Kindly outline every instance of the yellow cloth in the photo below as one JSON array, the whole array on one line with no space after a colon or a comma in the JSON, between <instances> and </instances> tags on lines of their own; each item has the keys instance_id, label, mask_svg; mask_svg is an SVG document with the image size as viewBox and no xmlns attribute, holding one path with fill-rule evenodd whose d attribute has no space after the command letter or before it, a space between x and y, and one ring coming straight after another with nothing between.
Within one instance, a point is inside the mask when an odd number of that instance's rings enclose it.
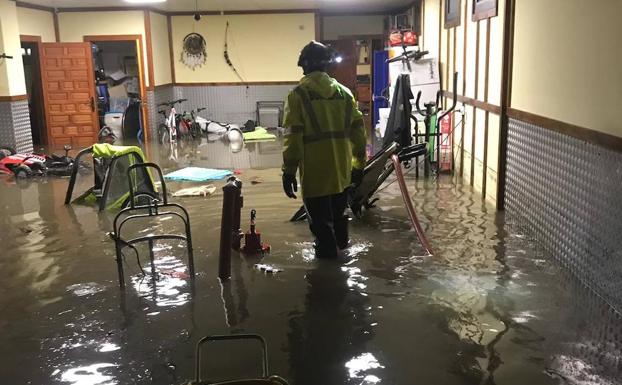
<instances>
[{"instance_id":1,"label":"yellow cloth","mask_svg":"<svg viewBox=\"0 0 622 385\"><path fill-rule=\"evenodd\" d=\"M243 137L245 141L264 140L272 140L276 139L276 136L272 134L268 133L267 129L262 127L256 127L255 131L243 133Z\"/></svg>"},{"instance_id":2,"label":"yellow cloth","mask_svg":"<svg viewBox=\"0 0 622 385\"><path fill-rule=\"evenodd\" d=\"M358 109L352 93L345 87L323 72L313 72L302 79L297 88L288 95L285 107L284 124L286 131L283 154L283 172L292 175L300 171L303 197L307 198L331 195L343 192L351 184L351 172L353 168L360 169L364 168L366 161L366 133L362 118L362 114ZM312 109L312 114L305 108L308 103Z\"/></svg>"}]
</instances>

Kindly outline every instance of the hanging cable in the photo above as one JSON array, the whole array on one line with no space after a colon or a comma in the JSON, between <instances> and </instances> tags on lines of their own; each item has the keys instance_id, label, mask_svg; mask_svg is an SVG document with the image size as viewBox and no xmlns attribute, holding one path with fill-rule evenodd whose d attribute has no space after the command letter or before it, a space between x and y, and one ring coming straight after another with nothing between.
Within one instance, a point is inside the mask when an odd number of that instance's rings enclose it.
<instances>
[{"instance_id":1,"label":"hanging cable","mask_svg":"<svg viewBox=\"0 0 622 385\"><path fill-rule=\"evenodd\" d=\"M195 9L194 20L196 21L200 21L201 17L200 13L199 12L198 4L198 0L195 0ZM193 33L194 31L194 24L193 26Z\"/></svg>"}]
</instances>

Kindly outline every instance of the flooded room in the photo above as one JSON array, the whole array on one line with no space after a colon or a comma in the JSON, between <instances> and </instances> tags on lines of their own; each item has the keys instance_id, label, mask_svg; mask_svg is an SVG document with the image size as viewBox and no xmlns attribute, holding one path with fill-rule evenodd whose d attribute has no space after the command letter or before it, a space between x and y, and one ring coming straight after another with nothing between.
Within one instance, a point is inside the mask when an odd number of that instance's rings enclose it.
<instances>
[{"instance_id":1,"label":"flooded room","mask_svg":"<svg viewBox=\"0 0 622 385\"><path fill-rule=\"evenodd\" d=\"M622 51L617 50L622 3L616 0L122 0L0 0L0 362L1 385L261 385L622 385L622 127L617 113L622 102Z\"/></svg>"}]
</instances>

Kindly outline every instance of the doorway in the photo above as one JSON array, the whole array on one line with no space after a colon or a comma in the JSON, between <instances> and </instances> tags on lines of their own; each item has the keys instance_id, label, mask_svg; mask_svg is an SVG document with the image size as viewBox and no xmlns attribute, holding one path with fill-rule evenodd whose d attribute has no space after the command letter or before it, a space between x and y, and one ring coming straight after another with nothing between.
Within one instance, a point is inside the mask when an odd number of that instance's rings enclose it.
<instances>
[{"instance_id":1,"label":"doorway","mask_svg":"<svg viewBox=\"0 0 622 385\"><path fill-rule=\"evenodd\" d=\"M47 142L46 137L45 113L41 77L39 46L41 42L41 38L37 36L28 36L20 35L23 65L29 109L33 145L36 147L44 146Z\"/></svg>"},{"instance_id":2,"label":"doorway","mask_svg":"<svg viewBox=\"0 0 622 385\"><path fill-rule=\"evenodd\" d=\"M372 119L372 114L374 102L372 87L374 77L373 60L373 52L379 51L383 51L383 43L381 35L353 35L351 36L340 36L338 40L328 41L324 42L330 45L338 51L342 59L340 63L331 68L330 75L351 90L355 96L358 103L359 108L363 114L365 126L368 130L368 141L373 137L375 123Z\"/></svg>"},{"instance_id":3,"label":"doorway","mask_svg":"<svg viewBox=\"0 0 622 385\"><path fill-rule=\"evenodd\" d=\"M118 141L126 144L145 141L147 133L147 122L146 105L142 102L145 98L145 86L142 55L142 37L138 35L124 36L85 36L84 41L91 43L95 76L95 82L94 86L98 100L97 108L100 127L108 126L116 136Z\"/></svg>"}]
</instances>

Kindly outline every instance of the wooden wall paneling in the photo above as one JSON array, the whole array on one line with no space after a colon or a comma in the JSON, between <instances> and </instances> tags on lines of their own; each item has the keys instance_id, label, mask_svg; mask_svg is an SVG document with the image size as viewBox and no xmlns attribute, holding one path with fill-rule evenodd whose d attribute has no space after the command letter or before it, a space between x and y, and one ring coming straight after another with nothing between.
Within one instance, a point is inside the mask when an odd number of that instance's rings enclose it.
<instances>
[{"instance_id":1,"label":"wooden wall paneling","mask_svg":"<svg viewBox=\"0 0 622 385\"><path fill-rule=\"evenodd\" d=\"M438 54L439 68L442 64L442 30L443 10L444 2L443 0L439 0L439 10L438 14L439 18L438 31L438 40L439 42L438 47L439 51ZM439 74L441 77L440 82L441 80L441 87L443 83L442 75L442 71L440 71ZM440 67L439 70L441 69Z\"/></svg>"},{"instance_id":2,"label":"wooden wall paneling","mask_svg":"<svg viewBox=\"0 0 622 385\"><path fill-rule=\"evenodd\" d=\"M461 95L457 95L457 101L464 104L493 114L500 115L501 111L501 107L500 106L485 102ZM448 98L453 98L453 93L449 91L444 91L444 96Z\"/></svg>"},{"instance_id":3,"label":"wooden wall paneling","mask_svg":"<svg viewBox=\"0 0 622 385\"><path fill-rule=\"evenodd\" d=\"M452 42L453 46L452 51L452 70L449 75L447 79L447 85L448 89L453 86L453 75L457 70L457 26L453 30ZM452 122L452 126L454 121L456 113L452 112L451 116ZM439 128L440 130L440 123Z\"/></svg>"},{"instance_id":4,"label":"wooden wall paneling","mask_svg":"<svg viewBox=\"0 0 622 385\"><path fill-rule=\"evenodd\" d=\"M26 8L31 9L45 11L52 12L55 10L51 7L44 6L42 5L32 4L27 2L19 1L15 1L17 7Z\"/></svg>"},{"instance_id":5,"label":"wooden wall paneling","mask_svg":"<svg viewBox=\"0 0 622 385\"><path fill-rule=\"evenodd\" d=\"M578 126L568 123L549 118L509 107L507 110L507 117L541 127L549 130L561 133L592 144L606 148L613 151L622 152L622 137L620 137L598 131L585 127Z\"/></svg>"},{"instance_id":6,"label":"wooden wall paneling","mask_svg":"<svg viewBox=\"0 0 622 385\"><path fill-rule=\"evenodd\" d=\"M250 82L241 83L239 82L196 82L188 83L180 82L172 84L163 85L155 86L158 88L165 86L173 86L171 85L179 86L192 87L215 86L241 86L252 85L256 86L275 85L296 85L300 83L297 81L252 81Z\"/></svg>"},{"instance_id":7,"label":"wooden wall paneling","mask_svg":"<svg viewBox=\"0 0 622 385\"><path fill-rule=\"evenodd\" d=\"M277 14L290 14L311 13L315 13L319 9L311 8L306 8L304 9L282 9L240 10L218 11L199 11L198 13L203 16L240 15L254 15ZM367 15L385 15L386 12L371 11L373 12L364 12L360 13L354 12L340 12L324 13L325 16L344 16ZM168 16L192 16L197 13L194 11L170 11L164 13Z\"/></svg>"},{"instance_id":8,"label":"wooden wall paneling","mask_svg":"<svg viewBox=\"0 0 622 385\"><path fill-rule=\"evenodd\" d=\"M20 41L22 42L41 43L42 41L42 40L41 36L31 35L20 35Z\"/></svg>"},{"instance_id":9,"label":"wooden wall paneling","mask_svg":"<svg viewBox=\"0 0 622 385\"><path fill-rule=\"evenodd\" d=\"M468 25L469 25L467 17L468 13L468 1L465 1L464 8L464 33L463 58L462 95L466 95L467 60L468 40ZM464 174L464 140L466 123L465 119L466 113L466 106L464 106L461 127L460 159L460 169L459 174L461 178Z\"/></svg>"},{"instance_id":10,"label":"wooden wall paneling","mask_svg":"<svg viewBox=\"0 0 622 385\"><path fill-rule=\"evenodd\" d=\"M473 113L472 136L472 141L471 146L470 185L474 186L475 157L476 147L477 118L477 108L474 106ZM480 40L480 21L476 21L476 37L475 60L475 82L474 99L477 100L478 98L479 84L479 74Z\"/></svg>"},{"instance_id":11,"label":"wooden wall paneling","mask_svg":"<svg viewBox=\"0 0 622 385\"><path fill-rule=\"evenodd\" d=\"M488 102L489 86L490 60L491 21L489 17L486 21L487 28L486 35L485 62L484 89L484 102ZM483 168L482 191L482 199L486 200L488 157L488 147L489 125L489 111L485 111L484 132L484 145Z\"/></svg>"},{"instance_id":12,"label":"wooden wall paneling","mask_svg":"<svg viewBox=\"0 0 622 385\"><path fill-rule=\"evenodd\" d=\"M145 142L149 141L149 136L150 132L149 129L150 125L149 118L149 114L147 104L147 98L145 76L145 63L143 55L143 47L142 36L138 35L137 44L137 55L139 67L139 79L141 90L141 97L143 132L143 137ZM149 157L149 153L145 154Z\"/></svg>"},{"instance_id":13,"label":"wooden wall paneling","mask_svg":"<svg viewBox=\"0 0 622 385\"><path fill-rule=\"evenodd\" d=\"M322 15L319 11L315 11L314 15L315 33L315 40L318 41L322 41L323 39L323 19Z\"/></svg>"},{"instance_id":14,"label":"wooden wall paneling","mask_svg":"<svg viewBox=\"0 0 622 385\"><path fill-rule=\"evenodd\" d=\"M18 95L4 96L0 96L0 102L12 102L17 101L28 100L28 95L26 94L22 95Z\"/></svg>"},{"instance_id":15,"label":"wooden wall paneling","mask_svg":"<svg viewBox=\"0 0 622 385\"><path fill-rule=\"evenodd\" d=\"M449 86L450 80L450 70L451 58L450 54L451 50L451 33L450 29L446 29L446 49L445 64L446 62L445 69L445 74L442 85L444 82L443 89L447 90ZM443 100L443 108L446 108L447 104L447 100L445 97Z\"/></svg>"},{"instance_id":16,"label":"wooden wall paneling","mask_svg":"<svg viewBox=\"0 0 622 385\"><path fill-rule=\"evenodd\" d=\"M155 85L155 81L153 57L152 37L151 32L151 26L150 11L144 9L144 24L146 41L147 59L147 68L149 84L147 87L148 90L153 90Z\"/></svg>"},{"instance_id":17,"label":"wooden wall paneling","mask_svg":"<svg viewBox=\"0 0 622 385\"><path fill-rule=\"evenodd\" d=\"M450 73L447 81L448 85L448 91L450 86L452 86L453 79L453 75L457 70L457 57L456 59L457 51L457 27L453 29L453 35L452 40L453 38L452 46L453 44L452 51L452 56L453 54L452 61L452 69L451 73Z\"/></svg>"},{"instance_id":18,"label":"wooden wall paneling","mask_svg":"<svg viewBox=\"0 0 622 385\"><path fill-rule=\"evenodd\" d=\"M426 4L425 0L421 0L421 34L424 38L422 39L421 40L421 50L425 50L425 33L426 29L425 30L426 23L425 25L426 13Z\"/></svg>"},{"instance_id":19,"label":"wooden wall paneling","mask_svg":"<svg viewBox=\"0 0 622 385\"><path fill-rule=\"evenodd\" d=\"M513 63L514 35L515 21L515 10L516 0L506 0L505 6L503 30L503 52L502 71L501 94L500 100L501 114L500 112L499 140L497 190L497 210L504 210L505 206L506 165L507 159L508 120L508 111L511 106Z\"/></svg>"},{"instance_id":20,"label":"wooden wall paneling","mask_svg":"<svg viewBox=\"0 0 622 385\"><path fill-rule=\"evenodd\" d=\"M169 43L170 63L171 71L171 80L172 84L176 84L175 68L174 51L173 41L172 28L172 18L169 14L167 16L168 37Z\"/></svg>"}]
</instances>

